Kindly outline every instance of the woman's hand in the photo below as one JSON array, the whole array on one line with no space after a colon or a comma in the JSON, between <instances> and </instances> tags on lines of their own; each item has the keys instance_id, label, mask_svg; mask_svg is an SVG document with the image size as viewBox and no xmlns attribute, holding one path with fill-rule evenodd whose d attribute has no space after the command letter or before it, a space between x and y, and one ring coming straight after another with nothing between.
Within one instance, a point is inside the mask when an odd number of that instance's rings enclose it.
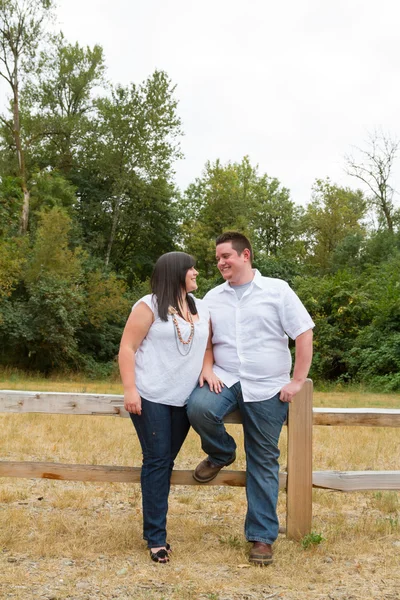
<instances>
[{"instance_id":1,"label":"woman's hand","mask_svg":"<svg viewBox=\"0 0 400 600\"><path fill-rule=\"evenodd\" d=\"M212 370L208 369L204 369L200 375L199 379L199 383L200 387L203 387L205 381L208 383L210 390L218 394L222 391L222 387L224 387L223 383L215 374Z\"/></svg>"},{"instance_id":2,"label":"woman's hand","mask_svg":"<svg viewBox=\"0 0 400 600\"><path fill-rule=\"evenodd\" d=\"M142 409L141 400L140 396L136 390L133 391L125 392L124 397L124 408L129 412L135 414L141 415Z\"/></svg>"}]
</instances>

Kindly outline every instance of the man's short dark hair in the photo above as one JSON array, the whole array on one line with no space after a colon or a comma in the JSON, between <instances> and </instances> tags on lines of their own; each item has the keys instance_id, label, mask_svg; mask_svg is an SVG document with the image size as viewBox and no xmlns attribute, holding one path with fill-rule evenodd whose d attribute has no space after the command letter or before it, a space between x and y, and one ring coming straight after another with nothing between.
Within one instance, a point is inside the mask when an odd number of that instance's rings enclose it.
<instances>
[{"instance_id":1,"label":"man's short dark hair","mask_svg":"<svg viewBox=\"0 0 400 600\"><path fill-rule=\"evenodd\" d=\"M232 231L227 231L217 237L216 242L216 246L223 243L231 242L233 248L240 256L244 250L247 249L250 251L250 261L253 262L253 251L252 246L248 238L244 235L238 232Z\"/></svg>"}]
</instances>

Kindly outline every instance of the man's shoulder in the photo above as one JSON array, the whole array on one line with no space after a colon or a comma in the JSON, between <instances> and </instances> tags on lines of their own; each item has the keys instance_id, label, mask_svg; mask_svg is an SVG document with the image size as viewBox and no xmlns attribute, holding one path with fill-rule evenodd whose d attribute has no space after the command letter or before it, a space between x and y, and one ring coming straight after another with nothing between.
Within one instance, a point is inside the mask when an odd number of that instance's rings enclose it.
<instances>
[{"instance_id":1,"label":"man's shoulder","mask_svg":"<svg viewBox=\"0 0 400 600\"><path fill-rule=\"evenodd\" d=\"M267 277L261 275L257 278L257 282L261 288L271 291L271 290L275 290L279 292L283 292L287 291L290 286L286 281L278 278Z\"/></svg>"},{"instance_id":2,"label":"man's shoulder","mask_svg":"<svg viewBox=\"0 0 400 600\"><path fill-rule=\"evenodd\" d=\"M222 292L223 292L226 287L226 283L223 283L213 288L205 294L204 298L202 299L206 301L206 302L216 297Z\"/></svg>"},{"instance_id":3,"label":"man's shoulder","mask_svg":"<svg viewBox=\"0 0 400 600\"><path fill-rule=\"evenodd\" d=\"M195 304L198 309L208 310L207 305L207 304L204 299L205 298L201 299L196 297L192 294L189 294L192 298L194 300Z\"/></svg>"}]
</instances>

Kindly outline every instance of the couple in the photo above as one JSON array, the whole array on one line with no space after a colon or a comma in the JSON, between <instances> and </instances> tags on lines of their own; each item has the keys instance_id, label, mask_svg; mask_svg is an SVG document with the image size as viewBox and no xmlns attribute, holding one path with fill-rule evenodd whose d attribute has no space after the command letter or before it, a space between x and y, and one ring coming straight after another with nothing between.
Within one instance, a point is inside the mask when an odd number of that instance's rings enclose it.
<instances>
[{"instance_id":1,"label":"couple","mask_svg":"<svg viewBox=\"0 0 400 600\"><path fill-rule=\"evenodd\" d=\"M287 415L288 404L300 390L308 374L312 357L312 330L314 323L299 299L286 282L263 276L252 268L252 249L249 240L239 232L226 232L216 239L217 266L225 282L207 293L203 300L197 300L190 293L197 289L194 259L183 252L168 253L158 259L151 280L152 293L136 303L128 320L121 341L119 362L124 391L124 406L129 412L142 447L143 463L141 477L144 527L143 533L153 561L167 563L171 549L166 538L166 522L171 474L174 462L191 425L201 437L202 447L208 457L197 466L193 476L200 483L211 481L222 468L234 462L236 455L236 443L223 424L224 417L239 407L243 423L246 458L246 490L248 507L245 523L245 537L252 544L249 559L252 564L265 565L272 563L272 544L277 539L279 525L276 510L279 489L278 440ZM290 379L291 361L287 335L295 341L295 362L292 379Z\"/></svg>"}]
</instances>

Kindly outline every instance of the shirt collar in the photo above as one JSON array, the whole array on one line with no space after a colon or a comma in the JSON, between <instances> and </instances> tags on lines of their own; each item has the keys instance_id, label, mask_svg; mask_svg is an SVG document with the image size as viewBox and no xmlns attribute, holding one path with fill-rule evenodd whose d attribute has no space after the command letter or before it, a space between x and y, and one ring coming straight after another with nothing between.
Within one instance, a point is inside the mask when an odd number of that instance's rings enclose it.
<instances>
[{"instance_id":1,"label":"shirt collar","mask_svg":"<svg viewBox=\"0 0 400 600\"><path fill-rule=\"evenodd\" d=\"M260 272L256 269L252 269L254 274L254 279L250 282L252 283L257 286L257 287L262 288L262 276ZM232 287L227 280L220 287L218 291L218 293L226 292L230 293L234 291Z\"/></svg>"},{"instance_id":2,"label":"shirt collar","mask_svg":"<svg viewBox=\"0 0 400 600\"><path fill-rule=\"evenodd\" d=\"M263 289L263 277L260 272L256 269L253 269L254 275L253 282L255 286L256 284L259 288Z\"/></svg>"}]
</instances>

